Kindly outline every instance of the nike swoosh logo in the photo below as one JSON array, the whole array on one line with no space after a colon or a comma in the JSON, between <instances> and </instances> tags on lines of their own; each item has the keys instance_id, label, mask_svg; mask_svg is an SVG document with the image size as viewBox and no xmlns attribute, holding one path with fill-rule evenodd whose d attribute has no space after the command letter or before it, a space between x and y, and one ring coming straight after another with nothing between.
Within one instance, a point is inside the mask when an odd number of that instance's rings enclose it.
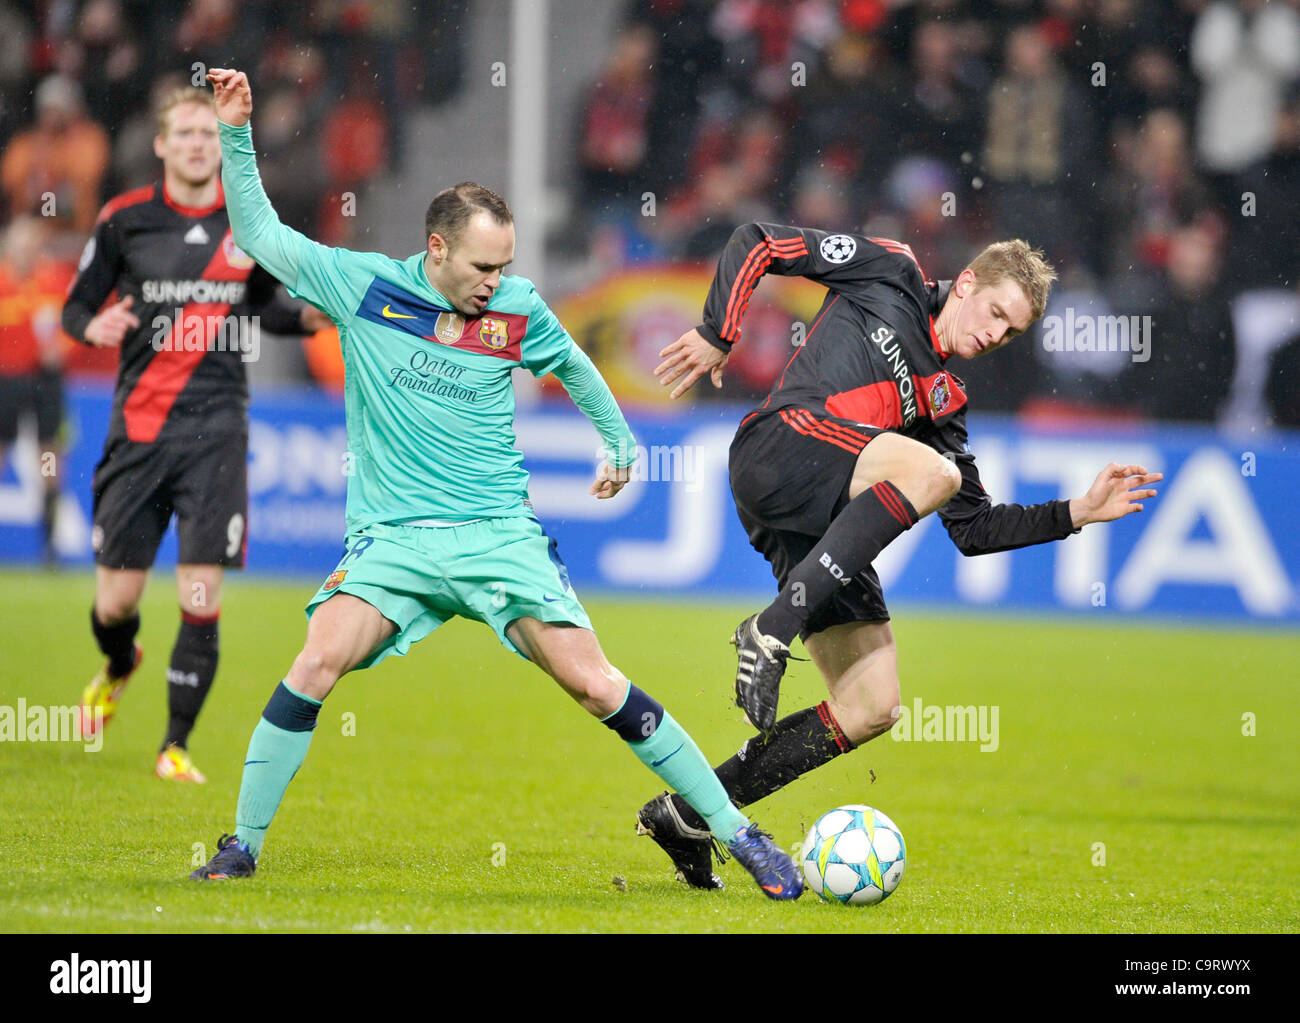
<instances>
[{"instance_id":1,"label":"nike swoosh logo","mask_svg":"<svg viewBox=\"0 0 1300 1023\"><path fill-rule=\"evenodd\" d=\"M543 600L548 603L561 601L561 598L554 598L544 595L543 596Z\"/></svg>"},{"instance_id":2,"label":"nike swoosh logo","mask_svg":"<svg viewBox=\"0 0 1300 1023\"><path fill-rule=\"evenodd\" d=\"M669 754L660 760L652 762L652 767L659 767L683 748L684 744L683 744Z\"/></svg>"},{"instance_id":3,"label":"nike swoosh logo","mask_svg":"<svg viewBox=\"0 0 1300 1023\"><path fill-rule=\"evenodd\" d=\"M780 894L784 891L783 883L774 887L765 885L761 886L765 891L775 895Z\"/></svg>"},{"instance_id":4,"label":"nike swoosh logo","mask_svg":"<svg viewBox=\"0 0 1300 1023\"><path fill-rule=\"evenodd\" d=\"M246 766L251 764L268 763L270 762L267 760L252 760L248 761L245 761L244 764Z\"/></svg>"},{"instance_id":5,"label":"nike swoosh logo","mask_svg":"<svg viewBox=\"0 0 1300 1023\"><path fill-rule=\"evenodd\" d=\"M411 319L418 318L417 316L397 313L392 312L390 304L386 304L381 311L381 315L386 318L402 318Z\"/></svg>"}]
</instances>

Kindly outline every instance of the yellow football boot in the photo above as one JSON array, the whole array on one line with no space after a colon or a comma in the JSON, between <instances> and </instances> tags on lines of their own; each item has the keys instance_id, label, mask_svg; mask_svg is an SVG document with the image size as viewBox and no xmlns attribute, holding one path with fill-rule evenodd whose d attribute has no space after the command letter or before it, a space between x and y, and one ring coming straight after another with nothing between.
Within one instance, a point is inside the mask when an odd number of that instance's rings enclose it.
<instances>
[{"instance_id":1,"label":"yellow football boot","mask_svg":"<svg viewBox=\"0 0 1300 1023\"><path fill-rule=\"evenodd\" d=\"M158 756L155 769L156 776L166 780L199 784L206 784L207 778L195 766L187 751L176 744L169 744Z\"/></svg>"},{"instance_id":2,"label":"yellow football boot","mask_svg":"<svg viewBox=\"0 0 1300 1023\"><path fill-rule=\"evenodd\" d=\"M94 738L113 718L128 681L140 666L144 654L138 642L135 646L135 662L130 671L120 678L111 676L107 663L85 688L78 708L82 739Z\"/></svg>"}]
</instances>

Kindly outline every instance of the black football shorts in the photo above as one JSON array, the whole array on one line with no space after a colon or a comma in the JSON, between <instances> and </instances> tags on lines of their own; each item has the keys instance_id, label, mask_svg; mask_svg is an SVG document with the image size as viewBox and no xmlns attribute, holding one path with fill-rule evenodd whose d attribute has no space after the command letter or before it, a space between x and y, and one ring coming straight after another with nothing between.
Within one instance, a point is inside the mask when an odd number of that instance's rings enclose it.
<instances>
[{"instance_id":1,"label":"black football shorts","mask_svg":"<svg viewBox=\"0 0 1300 1023\"><path fill-rule=\"evenodd\" d=\"M179 563L243 568L245 562L247 513L247 433L229 431L194 440L141 443L119 438L110 440L94 475L93 545L98 566L117 569L149 569L173 514L177 517Z\"/></svg>"},{"instance_id":2,"label":"black football shorts","mask_svg":"<svg viewBox=\"0 0 1300 1023\"><path fill-rule=\"evenodd\" d=\"M17 437L20 420L25 414L35 419L38 443L44 448L56 441L63 418L63 387L61 374L56 370L42 370L34 373L16 376L0 376L0 447L10 446Z\"/></svg>"},{"instance_id":3,"label":"black football shorts","mask_svg":"<svg viewBox=\"0 0 1300 1023\"><path fill-rule=\"evenodd\" d=\"M887 431L848 420L795 408L756 412L743 419L731 445L729 463L731 488L739 516L753 547L769 561L779 586L784 586L790 571L812 551L840 511L848 504L850 484L858 456L872 438ZM868 565L813 614L800 637L805 638L839 624L890 620L877 573Z\"/></svg>"}]
</instances>

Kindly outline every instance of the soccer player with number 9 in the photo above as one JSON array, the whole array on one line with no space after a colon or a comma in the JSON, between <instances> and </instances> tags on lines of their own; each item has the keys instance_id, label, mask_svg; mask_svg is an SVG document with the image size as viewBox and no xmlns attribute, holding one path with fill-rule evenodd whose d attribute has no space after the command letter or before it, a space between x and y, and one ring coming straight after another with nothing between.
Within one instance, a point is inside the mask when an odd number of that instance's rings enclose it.
<instances>
[{"instance_id":1,"label":"soccer player with number 9","mask_svg":"<svg viewBox=\"0 0 1300 1023\"><path fill-rule=\"evenodd\" d=\"M95 734L111 720L141 659L139 606L148 573L171 518L176 518L179 552L176 583L182 621L167 671L169 720L154 772L160 777L180 782L204 783L187 750L189 736L215 677L218 659L218 626L224 570L243 568L246 547L248 398L245 361L254 351L255 331L298 336L329 325L318 310L277 297L277 282L233 243L219 175L220 153L212 97L201 89L178 89L161 104L154 152L163 162L163 180L113 198L101 211L63 309L63 329L88 345L120 349L117 381L105 450L95 472L92 543L98 572L90 627L107 661L83 692L79 708L83 737Z\"/></svg>"}]
</instances>

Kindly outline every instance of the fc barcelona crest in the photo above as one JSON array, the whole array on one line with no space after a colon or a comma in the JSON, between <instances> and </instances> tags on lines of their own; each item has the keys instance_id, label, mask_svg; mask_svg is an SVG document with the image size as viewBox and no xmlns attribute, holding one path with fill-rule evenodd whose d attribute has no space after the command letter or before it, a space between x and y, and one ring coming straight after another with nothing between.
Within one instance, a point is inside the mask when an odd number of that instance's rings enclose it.
<instances>
[{"instance_id":1,"label":"fc barcelona crest","mask_svg":"<svg viewBox=\"0 0 1300 1023\"><path fill-rule=\"evenodd\" d=\"M335 570L327 579L322 587L323 591L329 592L334 590L343 582L348 570Z\"/></svg>"},{"instance_id":2,"label":"fc barcelona crest","mask_svg":"<svg viewBox=\"0 0 1300 1023\"><path fill-rule=\"evenodd\" d=\"M929 394L929 402L932 416L941 415L949 405L951 395L946 375L940 374L932 384Z\"/></svg>"},{"instance_id":3,"label":"fc barcelona crest","mask_svg":"<svg viewBox=\"0 0 1300 1023\"><path fill-rule=\"evenodd\" d=\"M486 347L495 351L505 348L509 342L507 321L491 317L483 317L480 323L479 332L479 338Z\"/></svg>"}]
</instances>

